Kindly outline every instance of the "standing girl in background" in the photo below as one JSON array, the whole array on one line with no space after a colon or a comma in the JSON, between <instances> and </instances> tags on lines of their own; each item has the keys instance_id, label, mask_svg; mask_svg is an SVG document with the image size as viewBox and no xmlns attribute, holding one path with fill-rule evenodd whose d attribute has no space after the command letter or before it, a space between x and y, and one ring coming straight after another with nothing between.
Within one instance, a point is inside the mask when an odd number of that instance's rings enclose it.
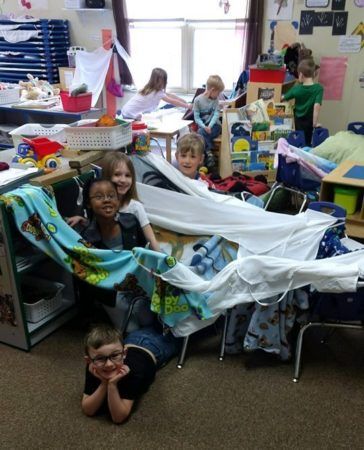
<instances>
[{"instance_id":1,"label":"standing girl in background","mask_svg":"<svg viewBox=\"0 0 364 450\"><path fill-rule=\"evenodd\" d=\"M167 84L167 74L165 70L160 68L153 68L150 78L147 84L122 107L121 112L123 118L130 119L140 120L143 113L148 113L156 110L161 100L178 107L183 107L190 110L193 106L177 96L173 94L167 94L165 91Z\"/></svg>"},{"instance_id":2,"label":"standing girl in background","mask_svg":"<svg viewBox=\"0 0 364 450\"><path fill-rule=\"evenodd\" d=\"M159 245L156 239L142 203L138 200L136 188L136 178L134 166L128 156L123 153L116 151L110 151L104 156L100 162L102 170L102 177L110 180L117 186L117 190L119 203L119 207L118 211L121 213L129 213L134 215L138 220L144 234L146 240L152 250L160 251ZM84 226L87 223L86 218L79 216L75 216L68 219L68 224L73 227L81 222Z\"/></svg>"}]
</instances>

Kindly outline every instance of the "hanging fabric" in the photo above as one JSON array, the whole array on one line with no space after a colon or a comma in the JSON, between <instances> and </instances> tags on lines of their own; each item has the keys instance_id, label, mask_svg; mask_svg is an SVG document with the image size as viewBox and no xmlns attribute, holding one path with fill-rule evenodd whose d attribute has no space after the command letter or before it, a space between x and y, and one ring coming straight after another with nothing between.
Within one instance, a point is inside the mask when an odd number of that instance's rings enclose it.
<instances>
[{"instance_id":1,"label":"hanging fabric","mask_svg":"<svg viewBox=\"0 0 364 450\"><path fill-rule=\"evenodd\" d=\"M106 50L102 47L101 47L92 52L82 51L78 51L75 56L76 68L71 88L76 87L84 83L88 86L88 90L92 92L92 107L94 107L102 91L112 55L112 49Z\"/></svg>"}]
</instances>

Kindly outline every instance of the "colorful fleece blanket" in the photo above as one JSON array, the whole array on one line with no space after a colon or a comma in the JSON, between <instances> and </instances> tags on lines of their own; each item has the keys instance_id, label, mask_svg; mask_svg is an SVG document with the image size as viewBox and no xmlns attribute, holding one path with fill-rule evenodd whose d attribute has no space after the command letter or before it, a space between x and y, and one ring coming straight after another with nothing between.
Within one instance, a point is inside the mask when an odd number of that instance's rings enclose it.
<instances>
[{"instance_id":1,"label":"colorful fleece blanket","mask_svg":"<svg viewBox=\"0 0 364 450\"><path fill-rule=\"evenodd\" d=\"M154 273L163 273L176 264L175 258L164 255L153 259L152 270L146 271L135 259L131 251L119 251L99 249L94 248L63 220L58 211L53 193L49 189L29 185L25 185L0 197L13 213L17 228L24 237L67 270L84 281L101 288L132 292L136 295L144 295L154 298L152 309L160 315L165 324L172 327L179 321L195 314L200 320L212 317L203 294L195 293L188 293L176 287L170 289L169 294L163 298L163 304L156 301L159 283L155 283ZM147 249L144 251L145 258L149 261Z\"/></svg>"}]
</instances>

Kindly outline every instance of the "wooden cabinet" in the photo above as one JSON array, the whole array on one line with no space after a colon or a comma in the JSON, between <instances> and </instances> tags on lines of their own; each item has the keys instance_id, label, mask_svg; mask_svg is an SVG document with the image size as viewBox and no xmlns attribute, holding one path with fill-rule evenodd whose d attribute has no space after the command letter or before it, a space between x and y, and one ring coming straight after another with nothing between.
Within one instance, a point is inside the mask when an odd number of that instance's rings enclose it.
<instances>
[{"instance_id":1,"label":"wooden cabinet","mask_svg":"<svg viewBox=\"0 0 364 450\"><path fill-rule=\"evenodd\" d=\"M346 221L347 234L352 237L357 238L364 238L364 164L352 161L345 161L334 170L324 177L321 184L320 201L325 201L334 202L335 198L335 186L358 189L359 193L356 203L355 212L347 216Z\"/></svg>"}]
</instances>

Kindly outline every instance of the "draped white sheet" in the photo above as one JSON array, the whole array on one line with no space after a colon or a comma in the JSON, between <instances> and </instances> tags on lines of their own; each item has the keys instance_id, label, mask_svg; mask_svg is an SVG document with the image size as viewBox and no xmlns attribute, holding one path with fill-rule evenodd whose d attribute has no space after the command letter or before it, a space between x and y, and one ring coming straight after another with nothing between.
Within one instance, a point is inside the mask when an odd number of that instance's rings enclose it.
<instances>
[{"instance_id":1,"label":"draped white sheet","mask_svg":"<svg viewBox=\"0 0 364 450\"><path fill-rule=\"evenodd\" d=\"M269 212L230 196L210 192L205 186L184 176L170 164L158 155L149 154L145 158L176 185L189 195L171 191L138 183L137 187L139 197L143 203L151 223L176 232L191 235L220 235L239 244L239 257L260 254L290 258L300 260L315 259L320 241L326 229L334 224L338 220L326 214L310 210L300 214L293 216Z\"/></svg>"},{"instance_id":2,"label":"draped white sheet","mask_svg":"<svg viewBox=\"0 0 364 450\"><path fill-rule=\"evenodd\" d=\"M172 330L174 335L179 337L188 335L214 322L227 309L239 304L257 301L264 303L264 299L275 296L281 297L290 290L309 285L321 292L356 292L358 278L364 276L364 249L354 252L323 260L302 261L266 256L252 256L238 259L227 266L210 281L203 280L186 266L179 264L161 275L164 280L173 285L191 291L207 294L211 293L207 303L214 316L210 319L202 321L195 316L191 316L179 322Z\"/></svg>"},{"instance_id":3,"label":"draped white sheet","mask_svg":"<svg viewBox=\"0 0 364 450\"><path fill-rule=\"evenodd\" d=\"M101 47L92 52L82 51L77 51L75 56L76 68L72 84L72 88L77 87L83 83L87 84L89 92L92 92L92 107L94 107L104 86L106 76L109 66L112 53L112 49L107 50Z\"/></svg>"},{"instance_id":4,"label":"draped white sheet","mask_svg":"<svg viewBox=\"0 0 364 450\"><path fill-rule=\"evenodd\" d=\"M210 192L201 184L187 178L162 158L156 155L150 154L145 158L188 195L138 183L138 194L152 223L176 232L192 235L220 235L239 244L238 259L227 266L210 281L204 280L182 264L178 263L175 267L161 275L164 280L185 290L209 294L208 305L214 315L212 319L202 321L192 316L179 322L172 330L176 336L185 336L212 323L221 313L239 303L259 301L310 284L320 292L348 292L355 291L359 277L364 277L364 249L355 252L323 260L315 260L319 244L326 229L335 224L336 218L312 210L293 216L268 212L234 198Z\"/></svg>"}]
</instances>

